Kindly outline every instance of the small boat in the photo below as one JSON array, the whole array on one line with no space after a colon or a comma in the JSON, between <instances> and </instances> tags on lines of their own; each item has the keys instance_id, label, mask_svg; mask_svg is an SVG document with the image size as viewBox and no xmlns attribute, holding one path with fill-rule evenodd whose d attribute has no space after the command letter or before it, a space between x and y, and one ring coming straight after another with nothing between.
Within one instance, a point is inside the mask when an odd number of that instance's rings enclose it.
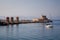
<instances>
[{"instance_id":1,"label":"small boat","mask_svg":"<svg viewBox=\"0 0 60 40\"><path fill-rule=\"evenodd\" d=\"M53 28L53 26L51 25L46 25L47 28Z\"/></svg>"},{"instance_id":2,"label":"small boat","mask_svg":"<svg viewBox=\"0 0 60 40\"><path fill-rule=\"evenodd\" d=\"M53 25L51 24L46 24L46 27L49 28L53 28Z\"/></svg>"}]
</instances>

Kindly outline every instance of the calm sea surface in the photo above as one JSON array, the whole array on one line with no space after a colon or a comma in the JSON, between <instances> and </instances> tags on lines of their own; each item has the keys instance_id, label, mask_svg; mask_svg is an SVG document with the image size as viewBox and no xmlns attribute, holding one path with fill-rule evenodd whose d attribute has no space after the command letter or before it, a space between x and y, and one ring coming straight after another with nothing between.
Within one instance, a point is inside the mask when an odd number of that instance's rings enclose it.
<instances>
[{"instance_id":1,"label":"calm sea surface","mask_svg":"<svg viewBox=\"0 0 60 40\"><path fill-rule=\"evenodd\" d=\"M38 23L24 24L14 25L4 26L0 26L0 40L60 40L60 21L54 21L53 24L53 28L47 28L45 24L46 23Z\"/></svg>"}]
</instances>

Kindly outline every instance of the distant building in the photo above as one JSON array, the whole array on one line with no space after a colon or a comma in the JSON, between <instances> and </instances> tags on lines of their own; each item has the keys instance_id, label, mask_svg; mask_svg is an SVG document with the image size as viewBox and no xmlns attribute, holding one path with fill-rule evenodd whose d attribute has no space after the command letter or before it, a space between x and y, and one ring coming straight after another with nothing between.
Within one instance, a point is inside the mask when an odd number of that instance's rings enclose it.
<instances>
[{"instance_id":1,"label":"distant building","mask_svg":"<svg viewBox=\"0 0 60 40\"><path fill-rule=\"evenodd\" d=\"M47 20L49 19L47 17L43 15L40 19Z\"/></svg>"},{"instance_id":2,"label":"distant building","mask_svg":"<svg viewBox=\"0 0 60 40\"><path fill-rule=\"evenodd\" d=\"M44 15L38 20L41 22L48 22L50 20Z\"/></svg>"},{"instance_id":3,"label":"distant building","mask_svg":"<svg viewBox=\"0 0 60 40\"><path fill-rule=\"evenodd\" d=\"M38 22L40 20L37 18L31 20L34 22Z\"/></svg>"},{"instance_id":4,"label":"distant building","mask_svg":"<svg viewBox=\"0 0 60 40\"><path fill-rule=\"evenodd\" d=\"M43 15L41 18L37 18L31 20L34 22L47 22L48 20L48 18L47 17Z\"/></svg>"}]
</instances>

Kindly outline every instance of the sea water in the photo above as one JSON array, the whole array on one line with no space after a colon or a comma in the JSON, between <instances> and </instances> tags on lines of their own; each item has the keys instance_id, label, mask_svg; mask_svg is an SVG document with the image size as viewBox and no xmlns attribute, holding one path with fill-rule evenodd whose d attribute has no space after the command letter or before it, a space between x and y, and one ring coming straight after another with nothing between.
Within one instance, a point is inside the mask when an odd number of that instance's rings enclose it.
<instances>
[{"instance_id":1,"label":"sea water","mask_svg":"<svg viewBox=\"0 0 60 40\"><path fill-rule=\"evenodd\" d=\"M45 25L46 27L45 23L34 23L24 24L14 25L4 26L0 26L0 40L60 40L60 21L53 21L52 26L53 24L53 28L46 28Z\"/></svg>"}]
</instances>

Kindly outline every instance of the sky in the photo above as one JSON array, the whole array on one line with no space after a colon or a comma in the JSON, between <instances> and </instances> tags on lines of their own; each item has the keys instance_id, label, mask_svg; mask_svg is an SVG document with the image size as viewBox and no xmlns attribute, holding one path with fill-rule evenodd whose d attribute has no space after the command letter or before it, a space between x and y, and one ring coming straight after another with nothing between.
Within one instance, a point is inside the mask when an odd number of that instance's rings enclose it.
<instances>
[{"instance_id":1,"label":"sky","mask_svg":"<svg viewBox=\"0 0 60 40\"><path fill-rule=\"evenodd\" d=\"M0 0L0 16L19 16L32 17L40 17L42 15L46 15L48 17L56 18L60 17L60 0Z\"/></svg>"}]
</instances>

